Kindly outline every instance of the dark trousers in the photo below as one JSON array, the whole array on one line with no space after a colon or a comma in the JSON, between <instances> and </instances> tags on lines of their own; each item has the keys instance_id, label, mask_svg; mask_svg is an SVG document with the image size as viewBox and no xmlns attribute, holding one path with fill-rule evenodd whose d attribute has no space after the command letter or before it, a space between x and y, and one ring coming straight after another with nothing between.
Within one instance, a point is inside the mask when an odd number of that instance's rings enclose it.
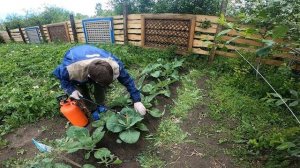
<instances>
[{"instance_id":1,"label":"dark trousers","mask_svg":"<svg viewBox=\"0 0 300 168\"><path fill-rule=\"evenodd\" d=\"M100 105L104 105L105 103L105 98L106 88L99 85L95 83L86 83L88 84L81 85L77 85L76 88L83 96L83 97ZM87 108L92 112L96 110L97 106L97 105L88 101L84 100L84 102ZM91 92L94 99L94 101L90 95Z\"/></svg>"}]
</instances>

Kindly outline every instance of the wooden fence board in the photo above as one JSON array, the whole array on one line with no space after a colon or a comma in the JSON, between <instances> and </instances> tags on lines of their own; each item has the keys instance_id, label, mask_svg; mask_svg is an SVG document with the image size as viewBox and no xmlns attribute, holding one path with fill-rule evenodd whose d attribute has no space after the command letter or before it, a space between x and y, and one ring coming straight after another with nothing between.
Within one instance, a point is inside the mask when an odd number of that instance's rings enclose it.
<instances>
[{"instance_id":1,"label":"wooden fence board","mask_svg":"<svg viewBox=\"0 0 300 168\"><path fill-rule=\"evenodd\" d=\"M121 25L114 25L114 29L117 30L123 30L124 26L123 24Z\"/></svg>"},{"instance_id":2,"label":"wooden fence board","mask_svg":"<svg viewBox=\"0 0 300 168\"><path fill-rule=\"evenodd\" d=\"M199 48L192 48L192 52L198 54L205 55L209 55L209 51L206 51Z\"/></svg>"},{"instance_id":3,"label":"wooden fence board","mask_svg":"<svg viewBox=\"0 0 300 168\"><path fill-rule=\"evenodd\" d=\"M128 33L131 34L141 34L141 29L128 29Z\"/></svg>"},{"instance_id":4,"label":"wooden fence board","mask_svg":"<svg viewBox=\"0 0 300 168\"><path fill-rule=\"evenodd\" d=\"M141 18L141 14L131 14L127 16L128 18L128 20L140 20Z\"/></svg>"},{"instance_id":5,"label":"wooden fence board","mask_svg":"<svg viewBox=\"0 0 300 168\"><path fill-rule=\"evenodd\" d=\"M243 44L254 46L260 47L264 45L260 42L259 42L252 40L242 38L238 38L232 41L232 43ZM226 36L222 36L221 39L225 41L228 41L233 39L234 37Z\"/></svg>"},{"instance_id":6,"label":"wooden fence board","mask_svg":"<svg viewBox=\"0 0 300 168\"><path fill-rule=\"evenodd\" d=\"M218 23L218 21L219 17L215 16L201 15L196 15L196 21L199 22L203 22L207 20L213 23Z\"/></svg>"},{"instance_id":7,"label":"wooden fence board","mask_svg":"<svg viewBox=\"0 0 300 168\"><path fill-rule=\"evenodd\" d=\"M194 39L206 40L210 40L210 41L214 40L214 36L210 35L200 34L202 35L196 35L195 33Z\"/></svg>"},{"instance_id":8,"label":"wooden fence board","mask_svg":"<svg viewBox=\"0 0 300 168\"><path fill-rule=\"evenodd\" d=\"M131 40L139 40L140 42L141 38L141 35L129 34L128 35L128 39Z\"/></svg>"},{"instance_id":9,"label":"wooden fence board","mask_svg":"<svg viewBox=\"0 0 300 168\"><path fill-rule=\"evenodd\" d=\"M113 20L113 24L115 25L116 24L123 24L124 21L122 20Z\"/></svg>"},{"instance_id":10,"label":"wooden fence board","mask_svg":"<svg viewBox=\"0 0 300 168\"><path fill-rule=\"evenodd\" d=\"M141 28L141 24L139 23L137 24L128 24L127 28L128 26L128 29L140 29Z\"/></svg>"},{"instance_id":11,"label":"wooden fence board","mask_svg":"<svg viewBox=\"0 0 300 168\"><path fill-rule=\"evenodd\" d=\"M116 41L124 41L124 35L116 35L115 38Z\"/></svg>"},{"instance_id":12,"label":"wooden fence board","mask_svg":"<svg viewBox=\"0 0 300 168\"><path fill-rule=\"evenodd\" d=\"M114 34L117 35L124 34L124 31L122 30L114 30Z\"/></svg>"},{"instance_id":13,"label":"wooden fence board","mask_svg":"<svg viewBox=\"0 0 300 168\"><path fill-rule=\"evenodd\" d=\"M199 32L208 33L215 34L217 30L216 28L212 28L204 29L199 27L195 27L195 32Z\"/></svg>"}]
</instances>

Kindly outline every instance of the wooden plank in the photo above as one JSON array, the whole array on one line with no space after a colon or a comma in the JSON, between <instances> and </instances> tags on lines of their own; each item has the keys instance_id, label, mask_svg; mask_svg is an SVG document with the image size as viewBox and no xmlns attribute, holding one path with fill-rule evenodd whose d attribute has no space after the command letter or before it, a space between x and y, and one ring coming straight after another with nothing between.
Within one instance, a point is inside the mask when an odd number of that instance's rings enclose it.
<instances>
[{"instance_id":1,"label":"wooden plank","mask_svg":"<svg viewBox=\"0 0 300 168\"><path fill-rule=\"evenodd\" d=\"M124 25L122 24L118 25L114 25L114 29L117 30L122 30L124 27Z\"/></svg>"},{"instance_id":2,"label":"wooden plank","mask_svg":"<svg viewBox=\"0 0 300 168\"><path fill-rule=\"evenodd\" d=\"M124 41L124 35L116 35L115 38L116 41Z\"/></svg>"},{"instance_id":3,"label":"wooden plank","mask_svg":"<svg viewBox=\"0 0 300 168\"><path fill-rule=\"evenodd\" d=\"M205 55L209 55L209 51L206 51L199 48L192 48L192 52L198 54Z\"/></svg>"},{"instance_id":4,"label":"wooden plank","mask_svg":"<svg viewBox=\"0 0 300 168\"><path fill-rule=\"evenodd\" d=\"M143 16L141 16L141 46L144 47L145 41L145 17Z\"/></svg>"},{"instance_id":5,"label":"wooden plank","mask_svg":"<svg viewBox=\"0 0 300 168\"><path fill-rule=\"evenodd\" d=\"M189 45L188 50L191 51L192 50L194 37L195 29L196 21L194 20L196 20L194 16L191 20L191 23L189 35Z\"/></svg>"},{"instance_id":6,"label":"wooden plank","mask_svg":"<svg viewBox=\"0 0 300 168\"><path fill-rule=\"evenodd\" d=\"M113 16L113 19L123 19L123 15L116 15L118 16Z\"/></svg>"},{"instance_id":7,"label":"wooden plank","mask_svg":"<svg viewBox=\"0 0 300 168\"><path fill-rule=\"evenodd\" d=\"M141 24L141 20L128 20L128 24Z\"/></svg>"},{"instance_id":8,"label":"wooden plank","mask_svg":"<svg viewBox=\"0 0 300 168\"><path fill-rule=\"evenodd\" d=\"M234 36L240 36L244 37L248 39L252 39L256 40L263 39L263 37L262 36L258 34L254 34L247 36L245 36L245 34L235 31L237 30L232 30L226 34L229 34L227 35Z\"/></svg>"},{"instance_id":9,"label":"wooden plank","mask_svg":"<svg viewBox=\"0 0 300 168\"><path fill-rule=\"evenodd\" d=\"M129 15L128 16L128 20L141 20L141 14L131 14Z\"/></svg>"},{"instance_id":10,"label":"wooden plank","mask_svg":"<svg viewBox=\"0 0 300 168\"><path fill-rule=\"evenodd\" d=\"M124 31L122 30L114 30L114 34L117 35L124 34Z\"/></svg>"},{"instance_id":11,"label":"wooden plank","mask_svg":"<svg viewBox=\"0 0 300 168\"><path fill-rule=\"evenodd\" d=\"M208 41L209 40L213 41L214 40L214 36L210 35L200 34L202 35L196 35L195 34L194 39L207 40Z\"/></svg>"},{"instance_id":12,"label":"wooden plank","mask_svg":"<svg viewBox=\"0 0 300 168\"><path fill-rule=\"evenodd\" d=\"M135 46L141 46L141 41L129 41L128 43Z\"/></svg>"},{"instance_id":13,"label":"wooden plank","mask_svg":"<svg viewBox=\"0 0 300 168\"><path fill-rule=\"evenodd\" d=\"M281 58L293 60L300 61L300 57L298 57L292 54L288 53L282 53L280 54L273 54L272 57L279 58Z\"/></svg>"},{"instance_id":14,"label":"wooden plank","mask_svg":"<svg viewBox=\"0 0 300 168\"><path fill-rule=\"evenodd\" d=\"M141 24L139 23L137 24L128 24L128 29L140 29L141 28Z\"/></svg>"},{"instance_id":15,"label":"wooden plank","mask_svg":"<svg viewBox=\"0 0 300 168\"><path fill-rule=\"evenodd\" d=\"M187 14L178 14L168 13L165 13L161 14L142 14L142 16L146 17L144 18L149 18L164 19L175 19L173 18L180 19L190 19L194 18L195 15Z\"/></svg>"},{"instance_id":16,"label":"wooden plank","mask_svg":"<svg viewBox=\"0 0 300 168\"><path fill-rule=\"evenodd\" d=\"M212 28L204 29L199 27L195 27L195 31L198 32L208 33L215 34L217 30L216 28Z\"/></svg>"},{"instance_id":17,"label":"wooden plank","mask_svg":"<svg viewBox=\"0 0 300 168\"><path fill-rule=\"evenodd\" d=\"M238 57L236 53L232 52L217 51L216 51L216 55L221 56L232 58L237 58Z\"/></svg>"},{"instance_id":18,"label":"wooden plank","mask_svg":"<svg viewBox=\"0 0 300 168\"><path fill-rule=\"evenodd\" d=\"M124 42L122 41L115 41L115 44L124 44Z\"/></svg>"},{"instance_id":19,"label":"wooden plank","mask_svg":"<svg viewBox=\"0 0 300 168\"><path fill-rule=\"evenodd\" d=\"M141 34L141 29L128 29L128 33L131 34Z\"/></svg>"},{"instance_id":20,"label":"wooden plank","mask_svg":"<svg viewBox=\"0 0 300 168\"><path fill-rule=\"evenodd\" d=\"M199 47L212 48L210 47L214 44L212 42L211 44L208 40L207 42L199 40L194 39L193 42L193 47Z\"/></svg>"},{"instance_id":21,"label":"wooden plank","mask_svg":"<svg viewBox=\"0 0 300 168\"><path fill-rule=\"evenodd\" d=\"M230 43L232 43L243 44L248 45L260 47L264 45L260 42L259 42L252 40L242 38L238 38L234 40ZM221 40L226 41L232 40L234 37L227 36L223 36L222 35Z\"/></svg>"},{"instance_id":22,"label":"wooden plank","mask_svg":"<svg viewBox=\"0 0 300 168\"><path fill-rule=\"evenodd\" d=\"M234 49L241 51L251 52L255 52L256 50L256 49L248 47L246 48L247 47L242 47L234 46L230 45L218 44L218 48L223 48L224 47L230 50L236 50Z\"/></svg>"},{"instance_id":23,"label":"wooden plank","mask_svg":"<svg viewBox=\"0 0 300 168\"><path fill-rule=\"evenodd\" d=\"M131 40L141 40L141 35L132 34L128 34L128 39Z\"/></svg>"},{"instance_id":24,"label":"wooden plank","mask_svg":"<svg viewBox=\"0 0 300 168\"><path fill-rule=\"evenodd\" d=\"M121 20L113 20L113 24L123 24L123 19Z\"/></svg>"},{"instance_id":25,"label":"wooden plank","mask_svg":"<svg viewBox=\"0 0 300 168\"><path fill-rule=\"evenodd\" d=\"M201 28L202 24L201 22L196 22L196 26ZM208 28L215 28L216 29L217 28L217 24L211 24L211 27Z\"/></svg>"},{"instance_id":26,"label":"wooden plank","mask_svg":"<svg viewBox=\"0 0 300 168\"><path fill-rule=\"evenodd\" d=\"M203 22L207 20L211 22L212 23L218 23L218 21L219 17L215 16L201 15L196 15L196 21L199 22Z\"/></svg>"}]
</instances>

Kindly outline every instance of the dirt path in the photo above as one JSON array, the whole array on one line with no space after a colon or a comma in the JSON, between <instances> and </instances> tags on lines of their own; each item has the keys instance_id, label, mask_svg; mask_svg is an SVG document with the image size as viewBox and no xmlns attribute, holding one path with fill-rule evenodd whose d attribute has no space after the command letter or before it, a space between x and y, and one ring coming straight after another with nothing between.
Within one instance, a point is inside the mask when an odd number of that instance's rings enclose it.
<instances>
[{"instance_id":1,"label":"dirt path","mask_svg":"<svg viewBox=\"0 0 300 168\"><path fill-rule=\"evenodd\" d=\"M209 109L207 104L209 101L208 94L208 90L206 82L209 79L206 77L202 77L197 83L198 87L202 90L204 102L199 105L192 110L186 120L180 125L184 132L187 132L188 136L186 143L176 144L168 151L160 151L161 158L167 162L165 167L172 168L221 168L234 167L232 160L229 156L225 154L226 149L223 145L219 144L219 139L224 138L222 134L215 131L214 133L207 131L214 128L216 123L208 117Z\"/></svg>"}]
</instances>

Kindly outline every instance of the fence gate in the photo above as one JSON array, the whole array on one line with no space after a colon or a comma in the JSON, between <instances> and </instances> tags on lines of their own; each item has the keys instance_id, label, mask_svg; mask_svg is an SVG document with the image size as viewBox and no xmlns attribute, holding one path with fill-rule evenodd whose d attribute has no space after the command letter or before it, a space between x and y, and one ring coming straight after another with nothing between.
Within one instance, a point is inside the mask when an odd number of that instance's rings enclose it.
<instances>
[{"instance_id":1,"label":"fence gate","mask_svg":"<svg viewBox=\"0 0 300 168\"><path fill-rule=\"evenodd\" d=\"M25 28L25 31L29 41L29 43L41 43L41 39L39 27L29 27Z\"/></svg>"},{"instance_id":2,"label":"fence gate","mask_svg":"<svg viewBox=\"0 0 300 168\"><path fill-rule=\"evenodd\" d=\"M184 52L188 51L192 49L194 32L195 23L195 19L193 16L189 17L176 16L172 16L164 15L166 16L148 15L142 15L142 46L148 47L161 48L171 47L172 46L176 46L179 52Z\"/></svg>"},{"instance_id":3,"label":"fence gate","mask_svg":"<svg viewBox=\"0 0 300 168\"><path fill-rule=\"evenodd\" d=\"M97 18L95 19L87 19L82 21L85 37L86 43L114 43L114 37L113 22L113 18Z\"/></svg>"},{"instance_id":4,"label":"fence gate","mask_svg":"<svg viewBox=\"0 0 300 168\"><path fill-rule=\"evenodd\" d=\"M47 29L50 41L55 42L70 42L70 39L68 29L67 23L61 23L57 24L47 25Z\"/></svg>"}]
</instances>

